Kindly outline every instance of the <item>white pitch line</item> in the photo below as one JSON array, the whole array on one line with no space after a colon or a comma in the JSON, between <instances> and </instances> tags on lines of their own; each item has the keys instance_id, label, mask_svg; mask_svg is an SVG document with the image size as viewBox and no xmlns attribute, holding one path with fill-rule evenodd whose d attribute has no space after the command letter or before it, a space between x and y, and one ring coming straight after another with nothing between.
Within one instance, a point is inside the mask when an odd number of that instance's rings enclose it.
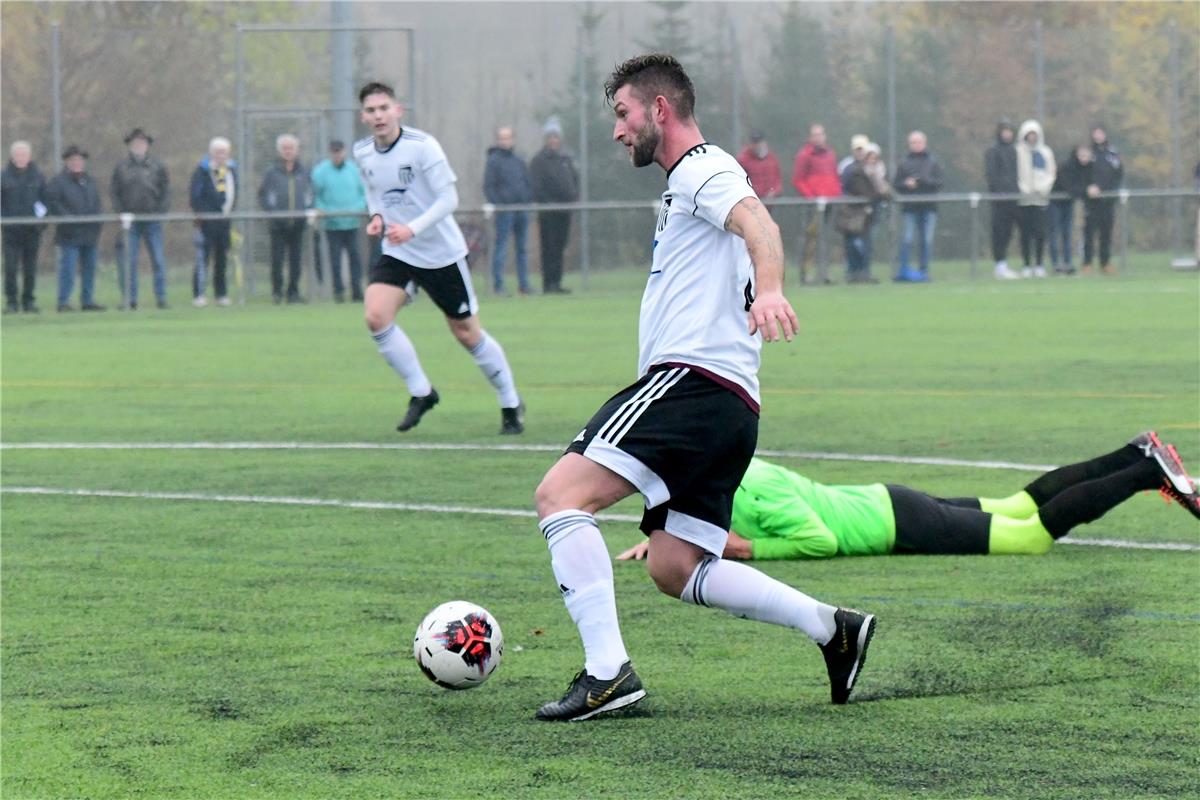
<instances>
[{"instance_id":1,"label":"white pitch line","mask_svg":"<svg viewBox=\"0 0 1200 800\"><path fill-rule=\"evenodd\" d=\"M540 444L428 443L391 443L357 442L326 443L316 442L168 442L162 443L46 442L0 443L0 450L224 450L334 450L519 452L558 453L564 450L562 445ZM765 449L759 449L756 455L807 460L961 467L1044 472L1057 466L995 460L974 460L940 457L907 456Z\"/></svg>"},{"instance_id":2,"label":"white pitch line","mask_svg":"<svg viewBox=\"0 0 1200 800\"><path fill-rule=\"evenodd\" d=\"M302 497L214 494L183 492L149 492L96 489L75 489L51 487L24 487L0 486L0 492L9 494L163 500L197 502L240 503L316 507L331 507L374 510L390 510L533 518L537 515L532 510L461 506L436 504L309 498ZM1159 543L1124 540L1073 539L1064 538L1058 543L1085 546L1097 546L1124 549L1182 551L1200 551L1200 545L1184 543ZM641 516L624 514L600 513L595 517L603 521L640 522Z\"/></svg>"}]
</instances>

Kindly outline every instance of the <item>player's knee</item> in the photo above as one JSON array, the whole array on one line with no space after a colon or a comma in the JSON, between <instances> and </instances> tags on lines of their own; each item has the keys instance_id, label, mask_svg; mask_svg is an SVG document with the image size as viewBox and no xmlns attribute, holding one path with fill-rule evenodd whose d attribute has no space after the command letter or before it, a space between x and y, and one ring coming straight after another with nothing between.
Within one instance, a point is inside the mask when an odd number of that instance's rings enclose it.
<instances>
[{"instance_id":1,"label":"player's knee","mask_svg":"<svg viewBox=\"0 0 1200 800\"><path fill-rule=\"evenodd\" d=\"M551 475L547 474L535 489L534 498L535 506L539 520L567 508L563 504L562 494L558 489L554 480Z\"/></svg>"},{"instance_id":2,"label":"player's knee","mask_svg":"<svg viewBox=\"0 0 1200 800\"><path fill-rule=\"evenodd\" d=\"M389 326L393 320L389 319L387 315L378 309L366 308L364 312L364 317L366 326L370 332L375 333L383 330Z\"/></svg>"},{"instance_id":3,"label":"player's knee","mask_svg":"<svg viewBox=\"0 0 1200 800\"><path fill-rule=\"evenodd\" d=\"M651 549L648 560L647 567L649 574L659 591L676 599L681 597L695 567L678 561L655 559L653 549Z\"/></svg>"}]
</instances>

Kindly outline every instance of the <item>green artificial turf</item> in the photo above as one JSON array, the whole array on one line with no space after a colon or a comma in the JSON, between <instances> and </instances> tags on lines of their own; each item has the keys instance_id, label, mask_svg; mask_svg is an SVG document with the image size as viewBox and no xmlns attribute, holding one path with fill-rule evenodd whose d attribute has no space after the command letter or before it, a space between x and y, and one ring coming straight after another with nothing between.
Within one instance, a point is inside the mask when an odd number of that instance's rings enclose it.
<instances>
[{"instance_id":1,"label":"green artificial turf","mask_svg":"<svg viewBox=\"0 0 1200 800\"><path fill-rule=\"evenodd\" d=\"M1043 557L886 557L764 564L763 570L819 598L876 612L880 629L851 705L831 707L820 652L800 634L690 607L658 594L640 564L615 564L622 633L650 695L627 714L576 726L534 722L536 706L559 695L582 662L576 633L557 594L543 538L529 516L122 497L40 496L4 492L2 500L2 706L0 786L4 798L330 798L585 797L1094 798L1185 797L1200 794L1200 553L1060 545ZM180 296L170 311L4 317L2 328L3 442L276 442L566 445L605 398L634 379L640 273L593 275L590 292L559 297L482 298L482 322L507 350L529 411L524 437L500 439L495 396L426 300L400 314L443 401L411 434L393 432L406 401L403 387L375 352L355 305L191 309ZM1187 463L1200 466L1200 292L1195 275L1174 274L1147 259L1127 276L1004 283L965 280L961 264L933 285L791 289L804 331L796 342L765 347L760 448L793 451L1058 464L1109 451L1148 426L1175 442ZM534 486L556 456L552 450L29 450L4 449L2 486L325 499L530 511ZM430 607L460 597L487 606L504 628L507 656L489 684L470 692L445 692L424 679L410 657L413 630ZM789 457L775 459L826 483L902 482L940 494L1009 494L1037 474L1028 470ZM1075 538L1200 544L1200 527L1178 508L1146 494L1077 532ZM603 525L612 553L640 539L633 522ZM637 515L636 498L612 512Z\"/></svg>"}]
</instances>

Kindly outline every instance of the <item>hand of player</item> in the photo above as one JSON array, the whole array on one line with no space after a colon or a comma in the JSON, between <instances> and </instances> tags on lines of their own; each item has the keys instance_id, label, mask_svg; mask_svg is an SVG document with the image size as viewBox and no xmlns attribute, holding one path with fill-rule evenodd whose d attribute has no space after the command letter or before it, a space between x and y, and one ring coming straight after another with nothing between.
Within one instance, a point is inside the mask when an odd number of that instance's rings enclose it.
<instances>
[{"instance_id":1,"label":"hand of player","mask_svg":"<svg viewBox=\"0 0 1200 800\"><path fill-rule=\"evenodd\" d=\"M644 560L647 554L649 545L649 541L643 541L616 556L617 560Z\"/></svg>"},{"instance_id":2,"label":"hand of player","mask_svg":"<svg viewBox=\"0 0 1200 800\"><path fill-rule=\"evenodd\" d=\"M387 224L386 233L387 240L390 244L397 245L405 243L413 238L413 231L406 225L397 223Z\"/></svg>"},{"instance_id":3,"label":"hand of player","mask_svg":"<svg viewBox=\"0 0 1200 800\"><path fill-rule=\"evenodd\" d=\"M375 237L380 235L383 229L383 217L377 214L371 217L366 227L365 231L368 236Z\"/></svg>"},{"instance_id":4,"label":"hand of player","mask_svg":"<svg viewBox=\"0 0 1200 800\"><path fill-rule=\"evenodd\" d=\"M778 341L782 330L782 337L790 342L799 329L798 320L790 304L780 292L758 293L749 311L749 333L753 335L761 331L764 341Z\"/></svg>"}]
</instances>

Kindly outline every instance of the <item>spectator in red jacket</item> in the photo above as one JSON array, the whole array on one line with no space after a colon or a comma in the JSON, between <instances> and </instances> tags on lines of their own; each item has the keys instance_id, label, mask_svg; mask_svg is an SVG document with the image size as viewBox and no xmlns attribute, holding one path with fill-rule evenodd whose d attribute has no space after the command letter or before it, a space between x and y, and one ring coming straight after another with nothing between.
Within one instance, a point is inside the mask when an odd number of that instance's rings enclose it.
<instances>
[{"instance_id":1,"label":"spectator in red jacket","mask_svg":"<svg viewBox=\"0 0 1200 800\"><path fill-rule=\"evenodd\" d=\"M798 152L794 162L792 182L799 194L806 198L837 197L841 195L841 182L838 174L836 153L827 144L825 129L820 123L811 125L808 141ZM801 259L801 274L803 283L811 283L808 268L817 245L817 237L822 220L813 209L809 216Z\"/></svg>"},{"instance_id":2,"label":"spectator in red jacket","mask_svg":"<svg viewBox=\"0 0 1200 800\"><path fill-rule=\"evenodd\" d=\"M755 191L760 199L766 200L781 195L783 185L781 169L776 155L770 150L764 134L760 131L753 131L750 137L750 143L737 157L738 162L746 172Z\"/></svg>"}]
</instances>

